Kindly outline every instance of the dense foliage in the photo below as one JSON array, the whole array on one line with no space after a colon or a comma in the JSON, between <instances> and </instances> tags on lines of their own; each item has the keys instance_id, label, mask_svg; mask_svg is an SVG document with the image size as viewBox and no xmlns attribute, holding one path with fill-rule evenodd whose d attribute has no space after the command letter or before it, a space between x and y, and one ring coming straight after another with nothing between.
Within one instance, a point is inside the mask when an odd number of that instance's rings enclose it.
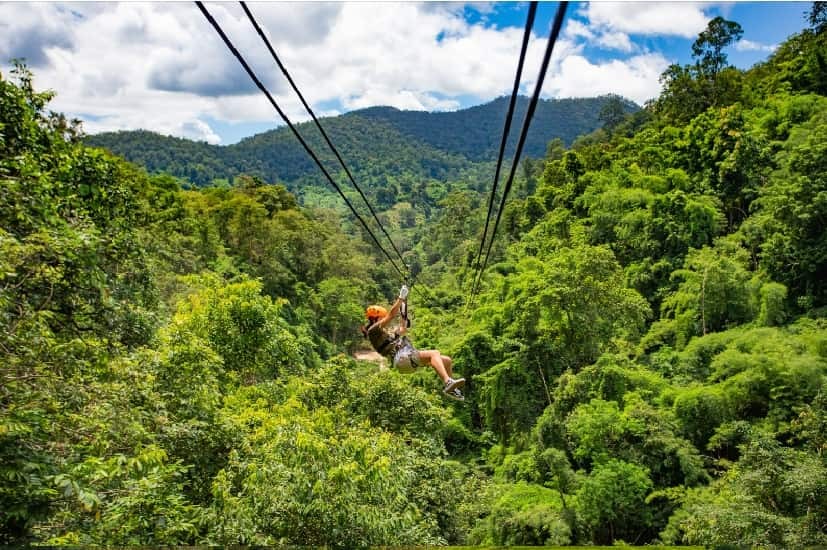
<instances>
[{"instance_id":1,"label":"dense foliage","mask_svg":"<svg viewBox=\"0 0 827 550\"><path fill-rule=\"evenodd\" d=\"M384 196L380 214L431 298L413 295L414 339L421 348L438 347L453 356L456 370L469 379L464 404L443 400L431 371L405 376L350 359L346 353L365 345L356 331L364 304L390 298L400 282L349 217L343 216L317 176L312 176L317 196L302 206L288 189L250 174L200 189L165 174L153 175L82 141L78 123L46 110L51 93L37 92L24 66L0 85L0 543L135 545L204 544L307 544L337 547L427 544L541 545L647 543L802 547L827 544L827 285L827 156L826 37L822 4L815 4L806 29L788 40L765 62L745 72L728 66L724 49L741 35L738 24L715 18L694 45L695 64L671 67L663 76L664 93L644 110L628 114L617 97L600 109L604 126L570 145L553 139L541 158L523 162L478 300L466 306L485 211L486 166L428 179L395 173L392 138L381 163L366 160L371 196ZM399 155L451 155L435 144L399 149ZM355 115L339 118L357 127L368 119Z\"/></svg>"}]
</instances>

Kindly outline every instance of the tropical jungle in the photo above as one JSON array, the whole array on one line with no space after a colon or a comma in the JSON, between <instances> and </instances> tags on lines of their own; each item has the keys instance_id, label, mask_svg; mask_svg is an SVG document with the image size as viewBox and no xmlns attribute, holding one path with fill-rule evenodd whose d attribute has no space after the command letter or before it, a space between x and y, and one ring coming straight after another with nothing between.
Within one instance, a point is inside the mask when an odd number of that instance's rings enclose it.
<instances>
[{"instance_id":1,"label":"tropical jungle","mask_svg":"<svg viewBox=\"0 0 827 550\"><path fill-rule=\"evenodd\" d=\"M597 118L548 138L522 158L478 295L470 296L493 170L491 143L428 129L441 120L377 108L325 120L416 278L409 301L413 340L421 349L440 348L466 380L464 403L447 400L431 370L405 375L352 356L369 346L359 331L367 304L391 302L403 281L300 151L272 153L287 133L258 135L230 150L144 133L85 136L80 122L48 109L55 92L36 88L36 75L19 62L0 84L0 545L314 545L338 548L411 545L775 545L793 548L827 543L827 8L815 2L801 29L764 61L745 71L728 65L725 48L740 37L740 24L717 18L696 38L692 64L671 66L661 77L662 94L641 109L618 97L602 97ZM463 113L469 128L484 110Z\"/></svg>"}]
</instances>

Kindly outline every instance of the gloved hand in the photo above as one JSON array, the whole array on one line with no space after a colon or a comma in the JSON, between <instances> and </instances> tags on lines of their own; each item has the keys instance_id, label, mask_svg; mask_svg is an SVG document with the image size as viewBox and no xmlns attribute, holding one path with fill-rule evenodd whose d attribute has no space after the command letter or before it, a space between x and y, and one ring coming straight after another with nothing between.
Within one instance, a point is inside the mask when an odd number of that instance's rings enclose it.
<instances>
[{"instance_id":1,"label":"gloved hand","mask_svg":"<svg viewBox=\"0 0 827 550\"><path fill-rule=\"evenodd\" d=\"M399 299L404 300L406 300L407 297L409 292L409 288L405 285L403 284L400 290L399 295Z\"/></svg>"}]
</instances>

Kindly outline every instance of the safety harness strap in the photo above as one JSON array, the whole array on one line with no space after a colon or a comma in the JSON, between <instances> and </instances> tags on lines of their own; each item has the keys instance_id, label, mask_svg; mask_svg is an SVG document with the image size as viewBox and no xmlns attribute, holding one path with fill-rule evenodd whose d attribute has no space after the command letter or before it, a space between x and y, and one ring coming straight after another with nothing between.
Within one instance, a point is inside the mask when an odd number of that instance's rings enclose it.
<instances>
[{"instance_id":1,"label":"safety harness strap","mask_svg":"<svg viewBox=\"0 0 827 550\"><path fill-rule=\"evenodd\" d=\"M401 304L400 311L401 318L405 321L407 329L411 327L411 322L408 317L407 300L403 300Z\"/></svg>"}]
</instances>

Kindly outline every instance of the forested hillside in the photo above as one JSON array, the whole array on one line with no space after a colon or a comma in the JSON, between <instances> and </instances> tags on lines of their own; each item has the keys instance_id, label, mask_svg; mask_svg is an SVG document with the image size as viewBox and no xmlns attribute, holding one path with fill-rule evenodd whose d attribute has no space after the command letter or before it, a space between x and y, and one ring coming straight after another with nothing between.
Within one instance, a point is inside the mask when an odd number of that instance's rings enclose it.
<instances>
[{"instance_id":1,"label":"forested hillside","mask_svg":"<svg viewBox=\"0 0 827 550\"><path fill-rule=\"evenodd\" d=\"M499 149L503 125L508 109L509 97L501 97L489 103L453 112L436 112L403 111L387 107L376 107L348 113L345 117L356 116L389 122L401 132L440 150L460 155L472 160L496 160ZM618 103L620 114L633 113L641 109L631 101L611 96L596 98L579 98L548 100L541 100L538 104L524 149L526 155L537 158L544 156L549 141L556 138L569 145L579 136L601 127L603 123L602 111L609 104ZM521 95L516 102L514 118L521 122L524 118L529 99ZM510 143L507 152L513 155L515 143Z\"/></svg>"},{"instance_id":2,"label":"forested hillside","mask_svg":"<svg viewBox=\"0 0 827 550\"><path fill-rule=\"evenodd\" d=\"M342 154L354 175L378 187L384 186L387 176L409 175L415 179L432 178L443 181L457 177L474 162L496 160L509 98L500 98L490 103L461 111L434 113L401 110L385 107L354 111L342 116L322 119L325 129ZM86 144L105 148L144 167L151 173L163 171L203 187L218 179L230 180L240 173L255 175L267 181L284 183L292 192L316 182L318 169L288 129L284 127L248 138L235 145L217 146L140 131L106 133L85 137ZM601 126L600 110L609 102L619 102L623 111L632 112L638 109L635 104L612 97L585 99L543 100L538 107L526 146L527 153L536 157L544 155L548 141L556 137L569 144L578 136L592 131ZM327 166L338 166L334 155L327 151L321 135L312 123L297 124L298 129L320 155ZM528 98L521 97L517 106L517 120L522 121Z\"/></svg>"},{"instance_id":3,"label":"forested hillside","mask_svg":"<svg viewBox=\"0 0 827 550\"><path fill-rule=\"evenodd\" d=\"M827 544L827 41L825 3L811 8L806 29L790 38L765 62L745 72L728 65L724 49L740 37L738 24L715 18L693 44L694 63L665 71L661 96L643 111L605 120L603 127L571 143L548 142L542 157L522 164L479 296L467 306L492 175L484 163L451 181L442 173L401 177L390 163L377 170L376 179L415 184L422 200L380 203L381 216L429 298L412 293L413 341L422 349L437 347L453 357L455 371L468 379L466 402L447 401L432 371L404 375L351 359L350 352L366 345L358 331L367 303L388 303L402 281L340 209L302 206L288 188L252 174L202 188L167 174L154 174L83 141L78 125L48 110L51 92L38 92L24 66L0 82L0 544L94 545L323 545L340 548L403 545L689 544L801 547ZM421 143L399 152L465 160ZM367 118L350 115L332 120L358 128ZM387 122L389 152L401 133Z\"/></svg>"}]
</instances>

